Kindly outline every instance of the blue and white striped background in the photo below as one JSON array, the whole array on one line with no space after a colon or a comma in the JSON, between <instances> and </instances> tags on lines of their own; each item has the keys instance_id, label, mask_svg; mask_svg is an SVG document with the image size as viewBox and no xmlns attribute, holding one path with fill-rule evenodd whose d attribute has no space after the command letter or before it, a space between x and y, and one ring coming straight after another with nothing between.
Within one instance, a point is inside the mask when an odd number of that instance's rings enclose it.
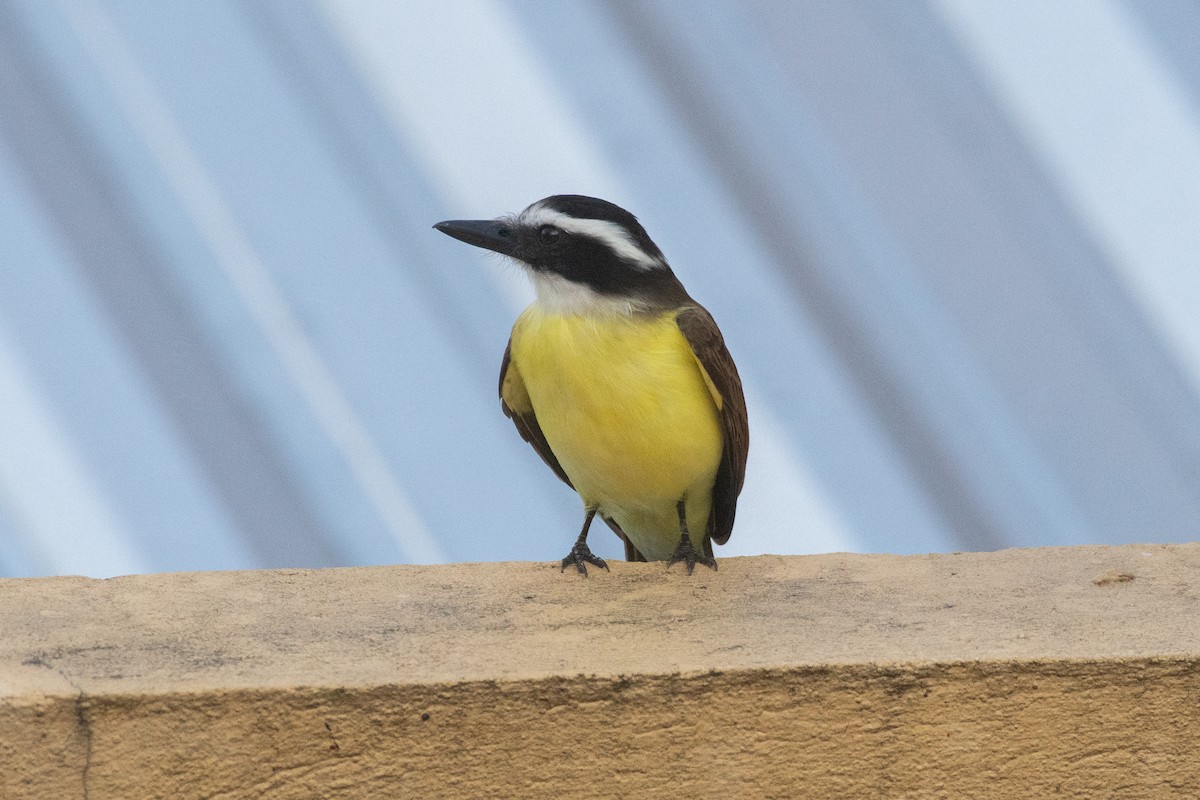
<instances>
[{"instance_id":1,"label":"blue and white striped background","mask_svg":"<svg viewBox=\"0 0 1200 800\"><path fill-rule=\"evenodd\" d=\"M753 431L748 483L728 554L846 550L906 552L1094 542L1173 541L1200 538L1200 46L1200 5L1182 0L635 1L477 0L0 0L0 576L562 557L578 527L579 507L499 414L494 381L509 325L530 294L516 271L431 231L439 218L496 216L554 192L602 195L638 213L688 287L719 319L746 381ZM617 554L616 539L598 530L599 553Z\"/></svg>"}]
</instances>

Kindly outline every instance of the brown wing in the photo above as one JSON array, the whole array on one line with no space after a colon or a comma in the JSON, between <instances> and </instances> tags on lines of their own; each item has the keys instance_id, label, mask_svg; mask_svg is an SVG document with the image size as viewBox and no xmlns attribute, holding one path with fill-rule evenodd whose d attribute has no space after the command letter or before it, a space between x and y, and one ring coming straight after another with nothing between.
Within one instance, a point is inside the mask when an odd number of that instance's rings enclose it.
<instances>
[{"instance_id":1,"label":"brown wing","mask_svg":"<svg viewBox=\"0 0 1200 800\"><path fill-rule=\"evenodd\" d=\"M574 487L550 447L538 422L518 367L511 363L511 338L504 354L499 379L499 393L503 413L511 419L523 439L529 443L555 474L569 486Z\"/></svg>"},{"instance_id":2,"label":"brown wing","mask_svg":"<svg viewBox=\"0 0 1200 800\"><path fill-rule=\"evenodd\" d=\"M737 499L743 485L749 444L748 416L740 378L736 366L725 345L722 334L708 311L699 305L683 310L677 317L677 324L691 346L694 355L706 376L718 405L724 441L724 447L713 490L712 510L707 533L717 544L724 544L730 536L734 522Z\"/></svg>"}]
</instances>

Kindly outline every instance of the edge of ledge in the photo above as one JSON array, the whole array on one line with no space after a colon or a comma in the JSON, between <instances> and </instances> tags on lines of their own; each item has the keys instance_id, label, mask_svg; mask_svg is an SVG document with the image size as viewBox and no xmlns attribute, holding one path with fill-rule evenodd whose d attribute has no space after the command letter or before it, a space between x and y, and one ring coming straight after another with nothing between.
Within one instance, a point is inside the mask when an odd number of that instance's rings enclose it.
<instances>
[{"instance_id":1,"label":"edge of ledge","mask_svg":"<svg viewBox=\"0 0 1200 800\"><path fill-rule=\"evenodd\" d=\"M912 556L842 554L727 558L718 572L667 572L658 564L613 564L613 570L582 580L560 573L555 565L525 562L244 572L173 573L104 579L56 578L0 581L0 629L10 632L0 643L0 698L175 693L292 687L438 686L468 682L614 678L622 675L697 676L715 672L869 667L913 669L921 665L1075 663L1195 659L1200 652L1200 632L1185 620L1200 618L1200 544L1057 548Z\"/></svg>"}]
</instances>

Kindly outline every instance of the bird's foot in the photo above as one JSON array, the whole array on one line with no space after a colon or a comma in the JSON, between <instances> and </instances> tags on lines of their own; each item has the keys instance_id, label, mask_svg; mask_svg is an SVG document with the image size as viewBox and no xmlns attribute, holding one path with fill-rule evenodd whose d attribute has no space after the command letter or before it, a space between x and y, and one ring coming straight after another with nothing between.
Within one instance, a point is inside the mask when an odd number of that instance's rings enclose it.
<instances>
[{"instance_id":1,"label":"bird's foot","mask_svg":"<svg viewBox=\"0 0 1200 800\"><path fill-rule=\"evenodd\" d=\"M609 570L607 563L601 558L591 552L585 541L579 540L572 548L567 557L562 559L560 571L564 571L569 564L574 564L580 574L587 577L587 563Z\"/></svg>"},{"instance_id":2,"label":"bird's foot","mask_svg":"<svg viewBox=\"0 0 1200 800\"><path fill-rule=\"evenodd\" d=\"M716 572L717 566L715 559L711 556L698 551L694 548L688 535L684 534L680 539L679 543L668 561L668 569L677 562L685 562L688 576L692 574L697 563L710 567Z\"/></svg>"}]
</instances>

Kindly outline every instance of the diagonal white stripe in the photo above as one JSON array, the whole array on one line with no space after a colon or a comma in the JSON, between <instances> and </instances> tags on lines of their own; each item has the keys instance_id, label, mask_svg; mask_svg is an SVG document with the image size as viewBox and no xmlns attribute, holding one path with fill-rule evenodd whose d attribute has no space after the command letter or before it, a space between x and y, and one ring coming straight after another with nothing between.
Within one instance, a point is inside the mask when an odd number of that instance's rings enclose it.
<instances>
[{"instance_id":1,"label":"diagonal white stripe","mask_svg":"<svg viewBox=\"0 0 1200 800\"><path fill-rule=\"evenodd\" d=\"M6 489L6 505L26 532L36 540L36 548L50 574L77 574L100 577L147 571L146 560L131 544L120 519L107 502L103 488L94 483L86 463L48 409L51 405L39 394L15 347L10 345L6 331L0 330L0 451L0 485Z\"/></svg>"},{"instance_id":2,"label":"diagonal white stripe","mask_svg":"<svg viewBox=\"0 0 1200 800\"><path fill-rule=\"evenodd\" d=\"M1095 239L1112 255L1133 296L1143 304L1197 387L1200 383L1200 293L1200 121L1186 91L1122 4L1105 0L1009 1L937 0L933 4L990 81L995 92Z\"/></svg>"},{"instance_id":3,"label":"diagonal white stripe","mask_svg":"<svg viewBox=\"0 0 1200 800\"><path fill-rule=\"evenodd\" d=\"M219 264L288 373L408 560L422 564L443 561L444 557L384 457L292 311L286 299L241 228L150 79L136 61L121 32L96 0L61 0L72 27L142 137L143 142L176 191L179 200L214 253Z\"/></svg>"}]
</instances>

